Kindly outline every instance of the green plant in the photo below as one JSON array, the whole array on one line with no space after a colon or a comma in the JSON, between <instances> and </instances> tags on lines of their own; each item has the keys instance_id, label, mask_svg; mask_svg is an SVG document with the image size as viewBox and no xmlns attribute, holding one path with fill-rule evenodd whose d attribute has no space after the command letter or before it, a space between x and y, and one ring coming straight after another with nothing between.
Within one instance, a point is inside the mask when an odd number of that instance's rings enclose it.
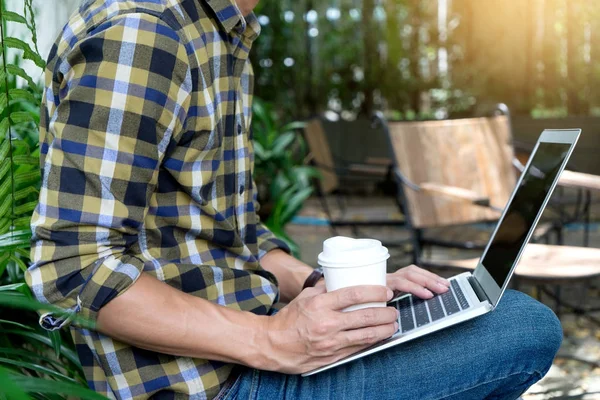
<instances>
[{"instance_id":1,"label":"green plant","mask_svg":"<svg viewBox=\"0 0 600 400\"><path fill-rule=\"evenodd\" d=\"M0 88L0 399L59 399L70 397L85 399L103 399L104 397L86 388L86 382L69 333L65 331L47 332L38 325L38 312L44 310L60 311L34 300L31 291L24 282L24 274L30 262L29 256L31 233L29 225L32 213L37 204L40 182L38 126L40 119L41 90L32 78L23 68L25 62L29 62L41 70L45 67L36 45L36 29L33 11L32 0L23 0L23 13L7 11L5 0L0 0L0 39L1 43ZM8 36L6 30L10 23L26 27L31 36L32 45L20 39Z\"/></svg>"},{"instance_id":2,"label":"green plant","mask_svg":"<svg viewBox=\"0 0 600 400\"><path fill-rule=\"evenodd\" d=\"M299 250L297 245L285 232L285 227L299 211L306 200L315 191L311 181L320 176L317 170L313 167L304 164L304 159L307 152L305 143L298 131L304 128L304 122L294 122L284 125L280 125L278 116L271 105L255 98L253 105L253 116L252 129L254 137L255 167L255 179L257 183L259 201L262 205L261 217L266 217L265 224L273 233L287 243L294 254L298 256Z\"/></svg>"}]
</instances>

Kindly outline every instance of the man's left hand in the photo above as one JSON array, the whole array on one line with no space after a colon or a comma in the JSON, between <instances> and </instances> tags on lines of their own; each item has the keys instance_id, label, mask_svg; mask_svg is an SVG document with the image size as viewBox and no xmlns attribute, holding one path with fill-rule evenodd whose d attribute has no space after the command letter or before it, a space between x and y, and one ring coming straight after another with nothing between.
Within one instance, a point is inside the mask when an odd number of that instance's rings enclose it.
<instances>
[{"instance_id":1,"label":"man's left hand","mask_svg":"<svg viewBox=\"0 0 600 400\"><path fill-rule=\"evenodd\" d=\"M437 294L445 293L450 286L449 281L435 274L414 265L410 265L399 270L394 273L387 275L387 285L396 295L401 292L411 293L419 298L428 299L433 297L435 292Z\"/></svg>"}]
</instances>

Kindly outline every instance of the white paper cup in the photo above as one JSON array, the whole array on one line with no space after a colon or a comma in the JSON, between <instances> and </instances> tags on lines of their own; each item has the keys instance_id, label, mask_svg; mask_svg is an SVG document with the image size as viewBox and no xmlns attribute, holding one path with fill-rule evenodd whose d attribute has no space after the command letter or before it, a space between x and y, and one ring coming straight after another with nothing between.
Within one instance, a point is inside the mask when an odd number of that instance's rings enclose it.
<instances>
[{"instance_id":1,"label":"white paper cup","mask_svg":"<svg viewBox=\"0 0 600 400\"><path fill-rule=\"evenodd\" d=\"M364 285L377 285L386 286L387 260L389 256L388 249L382 245L380 241L372 239L355 239L341 236L337 236L325 240L323 244L323 252L318 255L318 262L323 268L327 292L351 286ZM351 311L371 307L385 307L387 302L373 302L350 306L342 311Z\"/></svg>"}]
</instances>

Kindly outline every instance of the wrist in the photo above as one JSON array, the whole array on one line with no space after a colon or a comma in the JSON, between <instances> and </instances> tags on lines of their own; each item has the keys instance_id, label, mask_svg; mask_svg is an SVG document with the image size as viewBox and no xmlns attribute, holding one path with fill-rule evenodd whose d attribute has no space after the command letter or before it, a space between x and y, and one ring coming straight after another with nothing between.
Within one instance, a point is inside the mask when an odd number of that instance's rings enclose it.
<instances>
[{"instance_id":1,"label":"wrist","mask_svg":"<svg viewBox=\"0 0 600 400\"><path fill-rule=\"evenodd\" d=\"M253 350L247 353L242 361L243 364L255 369L273 371L277 370L276 354L275 337L274 339L275 333L271 328L271 323L272 317L268 316L254 316L251 345Z\"/></svg>"}]
</instances>

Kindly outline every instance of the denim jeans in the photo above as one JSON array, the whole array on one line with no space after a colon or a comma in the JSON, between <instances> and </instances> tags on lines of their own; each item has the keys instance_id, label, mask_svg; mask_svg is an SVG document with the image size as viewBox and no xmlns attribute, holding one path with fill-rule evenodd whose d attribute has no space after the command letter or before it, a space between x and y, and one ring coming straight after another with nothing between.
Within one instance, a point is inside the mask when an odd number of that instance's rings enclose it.
<instances>
[{"instance_id":1,"label":"denim jeans","mask_svg":"<svg viewBox=\"0 0 600 400\"><path fill-rule=\"evenodd\" d=\"M289 375L240 367L217 398L221 400L238 399L263 399L267 400L286 399L310 400L331 399L400 399L419 400L450 399L455 400L516 399L532 385L544 376L550 367L562 341L562 329L559 321L550 309L526 295L509 289L504 295L497 309L480 317L391 348L324 372L304 378L298 375Z\"/></svg>"}]
</instances>

